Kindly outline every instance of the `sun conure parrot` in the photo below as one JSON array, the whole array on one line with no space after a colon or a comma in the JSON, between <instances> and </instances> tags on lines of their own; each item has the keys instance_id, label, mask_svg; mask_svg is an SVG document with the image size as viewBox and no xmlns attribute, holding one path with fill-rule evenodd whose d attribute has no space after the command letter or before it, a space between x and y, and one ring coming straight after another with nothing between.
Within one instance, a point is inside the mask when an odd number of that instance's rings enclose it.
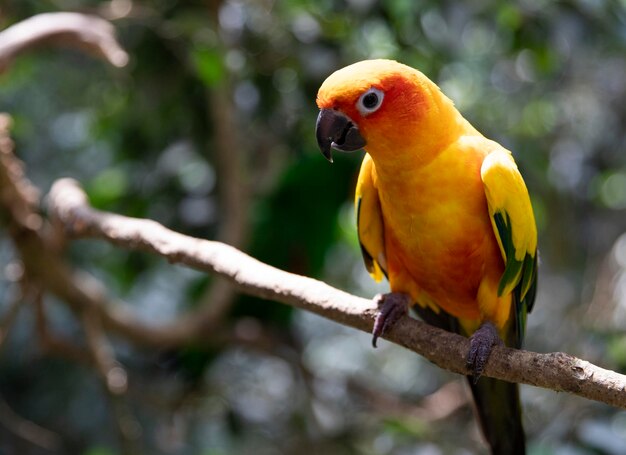
<instances>
[{"instance_id":1,"label":"sun conure parrot","mask_svg":"<svg viewBox=\"0 0 626 455\"><path fill-rule=\"evenodd\" d=\"M521 347L527 313L533 308L537 276L537 231L528 192L510 151L479 133L458 111L437 85L418 70L391 60L367 60L348 66L330 75L318 90L317 104L320 109L316 127L317 142L325 157L332 161L331 148L348 152L364 148L366 153L362 163L355 194L357 229L365 264L374 279L388 278L391 292L377 297L379 308L373 331L373 342L411 307L428 323L471 337L467 362L474 375L470 382L483 432L494 454L525 454L525 440L517 385L480 376L494 344L501 343L517 348Z\"/></svg>"}]
</instances>

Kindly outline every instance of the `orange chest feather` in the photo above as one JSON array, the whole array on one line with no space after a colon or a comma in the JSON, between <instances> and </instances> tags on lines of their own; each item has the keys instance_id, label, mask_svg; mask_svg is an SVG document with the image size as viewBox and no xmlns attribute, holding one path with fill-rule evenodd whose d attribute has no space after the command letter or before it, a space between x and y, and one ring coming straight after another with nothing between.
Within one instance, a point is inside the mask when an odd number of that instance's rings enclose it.
<instances>
[{"instance_id":1,"label":"orange chest feather","mask_svg":"<svg viewBox=\"0 0 626 455\"><path fill-rule=\"evenodd\" d=\"M489 272L501 273L502 261L488 215L487 204L480 173L483 155L451 151L442 155L422 169L403 172L391 179L387 176L376 176L385 228L385 245L392 287L416 286L447 311L458 316L473 318L477 311L476 295L482 279ZM402 277L394 280L394 273ZM402 283L410 279L413 283Z\"/></svg>"}]
</instances>

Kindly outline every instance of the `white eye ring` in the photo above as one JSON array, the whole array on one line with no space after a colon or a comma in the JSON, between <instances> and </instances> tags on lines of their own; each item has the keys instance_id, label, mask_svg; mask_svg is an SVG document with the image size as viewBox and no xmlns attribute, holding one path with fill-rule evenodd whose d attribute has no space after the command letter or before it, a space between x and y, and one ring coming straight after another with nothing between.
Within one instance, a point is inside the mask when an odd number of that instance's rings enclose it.
<instances>
[{"instance_id":1,"label":"white eye ring","mask_svg":"<svg viewBox=\"0 0 626 455\"><path fill-rule=\"evenodd\" d=\"M356 106L361 115L366 116L378 110L382 104L384 97L384 93L380 90L376 88L372 87L363 94L357 101Z\"/></svg>"}]
</instances>

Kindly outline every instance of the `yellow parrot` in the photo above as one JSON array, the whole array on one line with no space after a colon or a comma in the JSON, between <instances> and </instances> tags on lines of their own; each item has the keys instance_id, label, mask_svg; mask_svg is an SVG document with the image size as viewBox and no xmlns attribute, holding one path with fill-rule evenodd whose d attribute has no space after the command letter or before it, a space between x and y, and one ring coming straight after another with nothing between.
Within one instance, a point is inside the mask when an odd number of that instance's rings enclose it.
<instances>
[{"instance_id":1,"label":"yellow parrot","mask_svg":"<svg viewBox=\"0 0 626 455\"><path fill-rule=\"evenodd\" d=\"M350 65L330 75L318 90L317 103L320 110L316 126L316 138L323 155L332 162L332 149L348 152L365 149L355 195L357 230L366 267L376 281L386 275L392 292L375 297L380 307L373 331L373 343L411 307L428 323L471 337L467 361L474 376L470 383L483 432L494 454L525 454L525 440L517 385L488 378L479 379L494 344L501 343L517 348L521 347L527 314L534 304L537 278L537 231L528 191L509 150L485 137L468 122L434 83L418 70L391 60L367 60Z\"/></svg>"}]
</instances>

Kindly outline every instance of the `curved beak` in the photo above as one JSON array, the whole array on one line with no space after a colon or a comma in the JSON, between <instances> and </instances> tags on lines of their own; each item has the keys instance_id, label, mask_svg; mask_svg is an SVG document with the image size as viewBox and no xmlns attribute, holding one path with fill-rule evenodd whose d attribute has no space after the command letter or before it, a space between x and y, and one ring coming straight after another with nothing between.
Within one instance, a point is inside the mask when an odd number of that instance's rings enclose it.
<instances>
[{"instance_id":1,"label":"curved beak","mask_svg":"<svg viewBox=\"0 0 626 455\"><path fill-rule=\"evenodd\" d=\"M326 159L332 162L332 148L340 151L349 152L361 149L366 145L366 141L361 135L357 126L349 117L339 111L332 109L322 109L318 116L316 124L316 136L319 148Z\"/></svg>"}]
</instances>

